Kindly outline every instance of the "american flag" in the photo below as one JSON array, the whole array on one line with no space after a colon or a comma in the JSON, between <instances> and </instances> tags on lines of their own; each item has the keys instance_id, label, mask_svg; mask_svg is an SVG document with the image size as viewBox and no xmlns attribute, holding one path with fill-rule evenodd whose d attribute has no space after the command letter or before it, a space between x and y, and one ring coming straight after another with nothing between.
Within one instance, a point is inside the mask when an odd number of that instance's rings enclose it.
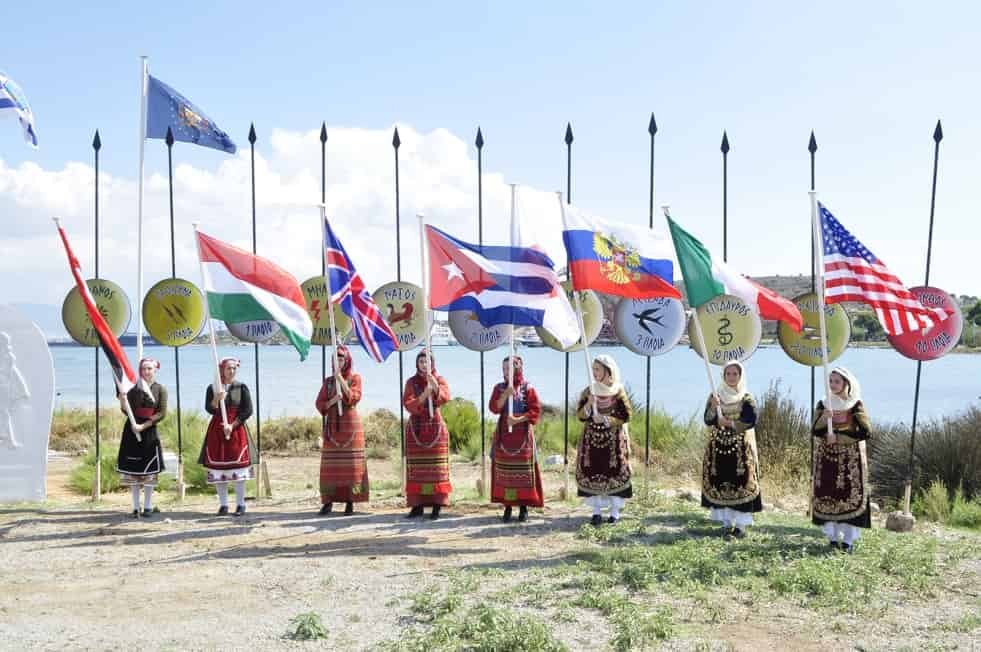
<instances>
[{"instance_id":1,"label":"american flag","mask_svg":"<svg viewBox=\"0 0 981 652\"><path fill-rule=\"evenodd\" d=\"M339 240L331 229L329 222L324 220L324 240L327 271L329 276L331 293L330 303L340 303L342 310L352 321L359 340L363 347L376 362L383 362L397 347L395 334L368 292L363 281Z\"/></svg>"},{"instance_id":2,"label":"american flag","mask_svg":"<svg viewBox=\"0 0 981 652\"><path fill-rule=\"evenodd\" d=\"M844 228L825 206L818 202L818 208L823 246L825 297L826 303L861 302L871 306L886 333L894 336L932 326L950 316L942 309L932 309L924 307L889 269L863 244Z\"/></svg>"}]
</instances>

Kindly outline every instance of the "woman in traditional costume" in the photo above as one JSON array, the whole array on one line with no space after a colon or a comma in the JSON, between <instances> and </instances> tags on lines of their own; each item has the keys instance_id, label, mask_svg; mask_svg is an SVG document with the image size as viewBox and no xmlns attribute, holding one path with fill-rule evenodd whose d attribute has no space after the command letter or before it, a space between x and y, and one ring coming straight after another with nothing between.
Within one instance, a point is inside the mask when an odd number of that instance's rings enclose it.
<instances>
[{"instance_id":1,"label":"woman in traditional costume","mask_svg":"<svg viewBox=\"0 0 981 652\"><path fill-rule=\"evenodd\" d=\"M321 515L331 514L334 502L345 502L344 516L352 514L355 502L367 502L369 498L369 483L366 463L364 430L356 407L362 396L362 377L354 372L350 351L347 346L337 346L333 375L325 379L316 400L316 407L319 413L325 417L323 429L323 442L320 471Z\"/></svg>"},{"instance_id":2,"label":"woman in traditional costume","mask_svg":"<svg viewBox=\"0 0 981 652\"><path fill-rule=\"evenodd\" d=\"M620 371L614 360L609 355L598 355L592 363L593 384L582 391L578 401L577 416L584 426L577 453L576 474L578 493L592 509L592 525L599 526L602 522L602 507L609 506L609 523L616 523L627 498L632 497L631 470L629 462L630 448L628 425L632 408L621 381Z\"/></svg>"},{"instance_id":3,"label":"woman in traditional costume","mask_svg":"<svg viewBox=\"0 0 981 652\"><path fill-rule=\"evenodd\" d=\"M544 503L541 476L536 457L536 443L534 437L534 425L540 420L541 408L536 389L523 378L523 358L512 356L503 361L504 382L498 384L494 387L489 406L490 411L499 417L491 448L492 462L492 480L491 501L504 505L503 520L510 521L512 516L512 506L519 506L518 522L526 522L529 506L542 507Z\"/></svg>"},{"instance_id":4,"label":"woman in traditional costume","mask_svg":"<svg viewBox=\"0 0 981 652\"><path fill-rule=\"evenodd\" d=\"M745 370L741 363L733 362L723 368L721 385L718 393L709 395L704 414L704 422L709 427L710 435L703 458L701 504L710 509L709 519L722 523L725 536L744 537L746 529L753 521L753 513L762 511L762 502L760 490L758 453L754 428L757 418L755 401L746 388Z\"/></svg>"},{"instance_id":5,"label":"woman in traditional costume","mask_svg":"<svg viewBox=\"0 0 981 652\"><path fill-rule=\"evenodd\" d=\"M871 435L870 422L862 400L858 380L844 367L835 367L829 377L831 395L826 403L820 400L816 406L812 433L815 439L812 499L812 519L814 524L820 525L828 538L831 548L851 553L860 535L860 528L870 528L870 489L866 445L866 441Z\"/></svg>"},{"instance_id":6,"label":"woman in traditional costume","mask_svg":"<svg viewBox=\"0 0 981 652\"><path fill-rule=\"evenodd\" d=\"M226 357L219 362L219 370L222 386L216 394L213 384L207 387L205 399L205 410L212 415L198 462L207 469L207 482L215 486L220 504L218 515L228 514L228 483L234 483L237 500L236 517L245 514L245 482L252 477L249 436L245 424L254 411L248 386L234 379L240 363L236 358ZM227 423L223 418L222 403Z\"/></svg>"},{"instance_id":7,"label":"woman in traditional costume","mask_svg":"<svg viewBox=\"0 0 981 652\"><path fill-rule=\"evenodd\" d=\"M406 431L406 497L410 511L407 518L421 517L425 506L432 506L431 519L439 518L441 508L449 504L449 496L452 490L449 472L449 434L440 412L439 408L450 399L449 387L444 379L436 373L435 363L425 350L416 357L416 373L407 382L404 389L402 401L410 416Z\"/></svg>"},{"instance_id":8,"label":"woman in traditional costume","mask_svg":"<svg viewBox=\"0 0 981 652\"><path fill-rule=\"evenodd\" d=\"M152 503L153 492L160 472L164 470L163 453L156 426L166 416L167 404L167 392L165 387L155 381L155 375L160 366L159 362L149 357L139 361L139 380L125 395L136 423L135 429L127 417L122 434L117 461L117 468L121 484L130 486L132 494L133 518L141 516L140 505L141 488L143 493L143 503L142 516L147 517L159 511ZM127 414L124 397L119 395L122 413Z\"/></svg>"}]
</instances>

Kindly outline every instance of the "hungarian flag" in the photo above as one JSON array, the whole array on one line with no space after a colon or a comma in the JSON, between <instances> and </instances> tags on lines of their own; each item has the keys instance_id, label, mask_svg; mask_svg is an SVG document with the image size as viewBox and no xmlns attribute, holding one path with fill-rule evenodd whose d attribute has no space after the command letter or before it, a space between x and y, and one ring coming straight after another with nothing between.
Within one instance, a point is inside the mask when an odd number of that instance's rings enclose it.
<instances>
[{"instance_id":1,"label":"hungarian flag","mask_svg":"<svg viewBox=\"0 0 981 652\"><path fill-rule=\"evenodd\" d=\"M100 342L100 346L110 365L119 393L124 394L136 384L136 377L121 346L109 327L105 319L99 310L82 276L80 265L71 248L64 230L59 224L58 231L64 245L71 272L73 276L89 317Z\"/></svg>"},{"instance_id":2,"label":"hungarian flag","mask_svg":"<svg viewBox=\"0 0 981 652\"><path fill-rule=\"evenodd\" d=\"M588 215L571 205L562 205L564 230L563 238L568 258L568 266L573 286L578 291L590 289L606 294L637 299L663 297L680 299L681 295L673 284L673 264L670 258L670 244L663 236L652 230L624 223L613 222Z\"/></svg>"},{"instance_id":3,"label":"hungarian flag","mask_svg":"<svg viewBox=\"0 0 981 652\"><path fill-rule=\"evenodd\" d=\"M738 297L751 306L756 308L762 318L785 322L799 333L804 323L800 312L791 301L737 273L722 261L713 257L706 247L698 240L675 223L671 218L667 218L686 289L689 303L694 309L719 295L728 294Z\"/></svg>"},{"instance_id":4,"label":"hungarian flag","mask_svg":"<svg viewBox=\"0 0 981 652\"><path fill-rule=\"evenodd\" d=\"M272 262L197 231L198 250L202 268L203 283L211 317L229 323L238 323L252 321L275 321L300 354L301 360L305 359L309 351L313 328L300 285L293 276Z\"/></svg>"}]
</instances>

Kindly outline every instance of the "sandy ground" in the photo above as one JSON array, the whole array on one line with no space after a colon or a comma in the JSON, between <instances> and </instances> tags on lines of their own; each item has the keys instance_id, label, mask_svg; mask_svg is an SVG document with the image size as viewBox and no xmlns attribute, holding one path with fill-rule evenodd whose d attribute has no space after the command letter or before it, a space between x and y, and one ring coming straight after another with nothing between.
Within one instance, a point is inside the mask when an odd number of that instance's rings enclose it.
<instances>
[{"instance_id":1,"label":"sandy ground","mask_svg":"<svg viewBox=\"0 0 981 652\"><path fill-rule=\"evenodd\" d=\"M350 516L319 517L316 489L318 458L269 458L274 497L251 502L244 518L217 517L215 496L189 496L181 506L167 494L156 501L163 512L151 519L130 519L128 494L110 494L98 506L70 492L65 485L73 458L54 459L49 469L49 502L40 509L33 505L0 509L0 649L184 650L189 649L363 649L392 638L409 622L404 599L452 569L503 568L520 578L522 568L545 566L581 544L574 536L587 515L581 508L557 501L562 474L545 473L547 493L553 505L534 513L527 524L501 523L498 509L477 503L474 489L480 466L457 463L452 470L456 489L472 499L447 510L442 520L408 520L394 489L373 492L373 501ZM718 626L711 649L785 649L810 650L849 649L839 637L817 641L820 625L790 613L765 618L766 610L746 610ZM601 617L586 615L584 621L554 625L555 634L573 649L605 649L609 626ZM329 630L328 640L298 644L283 637L291 618L303 612L318 612ZM373 485L395 487L400 470L394 463L370 460ZM962 579L970 585L981 571L976 560ZM969 634L955 639L962 649L973 649ZM928 613L938 605L909 605L908 610ZM691 649L693 643L668 642L667 649ZM881 637L866 650L891 648ZM890 628L909 629L908 621L885 626L886 637ZM977 609L980 587L975 587L973 603Z\"/></svg>"}]
</instances>

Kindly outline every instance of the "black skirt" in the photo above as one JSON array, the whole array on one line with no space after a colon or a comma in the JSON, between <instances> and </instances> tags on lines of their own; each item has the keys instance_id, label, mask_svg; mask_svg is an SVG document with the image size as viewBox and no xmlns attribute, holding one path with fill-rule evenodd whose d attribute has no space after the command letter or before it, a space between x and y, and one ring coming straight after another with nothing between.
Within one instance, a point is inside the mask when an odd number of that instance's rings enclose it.
<instances>
[{"instance_id":1,"label":"black skirt","mask_svg":"<svg viewBox=\"0 0 981 652\"><path fill-rule=\"evenodd\" d=\"M119 472L135 475L145 475L158 474L165 469L162 450L156 426L152 426L140 433L142 441L138 441L127 420L121 439L117 462L117 468ZM138 423L144 421L137 418Z\"/></svg>"}]
</instances>

